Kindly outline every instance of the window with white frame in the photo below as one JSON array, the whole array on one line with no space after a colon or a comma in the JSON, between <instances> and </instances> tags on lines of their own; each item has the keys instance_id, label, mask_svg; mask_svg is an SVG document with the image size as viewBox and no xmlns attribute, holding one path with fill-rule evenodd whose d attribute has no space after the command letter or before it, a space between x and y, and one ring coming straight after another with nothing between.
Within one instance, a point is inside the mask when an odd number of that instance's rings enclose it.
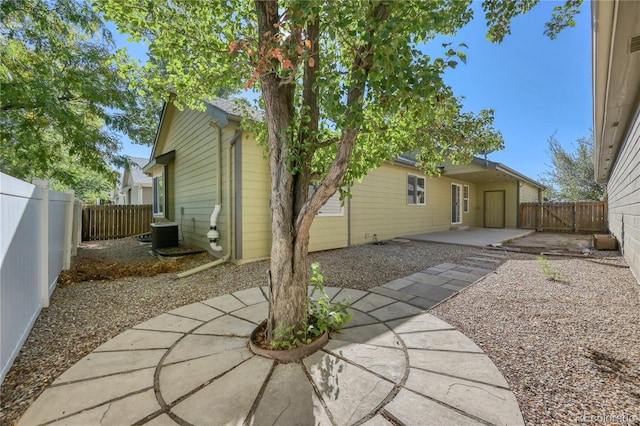
<instances>
[{"instance_id":1,"label":"window with white frame","mask_svg":"<svg viewBox=\"0 0 640 426\"><path fill-rule=\"evenodd\" d=\"M469 213L469 185L464 185L463 190L463 209L464 213Z\"/></svg>"},{"instance_id":2,"label":"window with white frame","mask_svg":"<svg viewBox=\"0 0 640 426\"><path fill-rule=\"evenodd\" d=\"M426 185L426 179L425 177L409 174L407 176L407 205L425 205L426 203L425 191Z\"/></svg>"},{"instance_id":3,"label":"window with white frame","mask_svg":"<svg viewBox=\"0 0 640 426\"><path fill-rule=\"evenodd\" d=\"M323 206L322 206L317 214L318 217L327 216L344 216L344 211L342 203L340 199L340 191L336 191L336 193L327 200ZM309 188L309 197L311 197L315 191L317 187L312 184Z\"/></svg>"},{"instance_id":4,"label":"window with white frame","mask_svg":"<svg viewBox=\"0 0 640 426\"><path fill-rule=\"evenodd\" d=\"M161 173L153 177L153 215L157 217L165 217L165 208L166 188L164 176L164 173Z\"/></svg>"}]
</instances>

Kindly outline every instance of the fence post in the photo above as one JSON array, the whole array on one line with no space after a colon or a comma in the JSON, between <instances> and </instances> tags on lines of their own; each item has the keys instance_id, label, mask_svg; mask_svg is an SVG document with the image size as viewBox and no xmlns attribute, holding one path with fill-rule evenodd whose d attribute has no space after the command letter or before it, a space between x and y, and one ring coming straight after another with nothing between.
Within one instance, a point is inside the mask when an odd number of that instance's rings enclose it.
<instances>
[{"instance_id":1,"label":"fence post","mask_svg":"<svg viewBox=\"0 0 640 426\"><path fill-rule=\"evenodd\" d=\"M542 232L543 230L544 209L544 203L540 203L537 210L536 219L537 232Z\"/></svg>"},{"instance_id":2,"label":"fence post","mask_svg":"<svg viewBox=\"0 0 640 426\"><path fill-rule=\"evenodd\" d=\"M67 270L70 269L71 263L72 247L72 243L74 231L73 227L75 196L75 191L70 189L65 191L65 194L69 194L70 198L66 204L65 226L64 257L63 270Z\"/></svg>"},{"instance_id":3,"label":"fence post","mask_svg":"<svg viewBox=\"0 0 640 426\"><path fill-rule=\"evenodd\" d=\"M74 200L73 207L73 220L72 233L73 231L72 240L72 256L76 256L78 246L82 240L82 204L79 200Z\"/></svg>"},{"instance_id":4,"label":"fence post","mask_svg":"<svg viewBox=\"0 0 640 426\"><path fill-rule=\"evenodd\" d=\"M49 307L49 285L48 281L49 257L48 229L49 215L49 182L45 180L33 179L32 183L41 189L40 227L40 234L38 243L39 253L37 254L39 267L39 284L41 296L41 303L43 308Z\"/></svg>"}]
</instances>

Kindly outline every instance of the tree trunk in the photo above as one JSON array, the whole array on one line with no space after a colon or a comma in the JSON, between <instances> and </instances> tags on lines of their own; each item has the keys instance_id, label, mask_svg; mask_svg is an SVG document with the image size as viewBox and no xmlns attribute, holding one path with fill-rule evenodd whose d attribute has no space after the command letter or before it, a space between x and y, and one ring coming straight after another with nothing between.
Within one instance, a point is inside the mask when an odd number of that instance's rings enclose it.
<instances>
[{"instance_id":1,"label":"tree trunk","mask_svg":"<svg viewBox=\"0 0 640 426\"><path fill-rule=\"evenodd\" d=\"M343 129L335 158L325 178L312 196L307 200L313 150L297 152L297 158L291 158L291 148L294 143L294 85L289 82L283 82L275 72L266 72L260 78L266 115L271 176L270 187L272 239L270 266L270 303L267 324L267 341L287 340L308 325L307 288L309 276L308 253L310 229L315 216L325 202L339 189L347 169L355 144L358 132L357 128ZM347 97L347 113L361 113L365 83L372 66L373 48L371 42L361 47L355 58L352 70L352 79L357 82L350 90ZM316 142L312 135L317 129L319 113L317 102L317 91L314 85L319 54L315 53L316 67L305 66L303 104L309 107L310 121L301 127L298 134L300 147ZM255 0L258 17L260 42L262 47L268 46L274 34L280 31L278 2L274 0ZM384 21L388 16L385 4L376 4L370 14L377 21ZM314 41L313 45L318 47L319 21L309 22L308 35ZM297 161L298 170L293 174L290 167L292 161ZM278 65L274 59L270 59L275 69ZM374 26L368 31L373 34Z\"/></svg>"},{"instance_id":2,"label":"tree trunk","mask_svg":"<svg viewBox=\"0 0 640 426\"><path fill-rule=\"evenodd\" d=\"M272 335L268 335L269 340L279 340L285 330L290 329L292 333L306 328L308 311L307 302L307 290L309 274L308 255L308 235L303 239L289 242L282 240L272 242L270 269L270 305L268 323Z\"/></svg>"},{"instance_id":3,"label":"tree trunk","mask_svg":"<svg viewBox=\"0 0 640 426\"><path fill-rule=\"evenodd\" d=\"M270 264L270 305L267 326L267 338L270 342L286 329L293 327L292 331L296 331L305 325L307 316L306 302L308 235L300 240L296 239L294 227L294 178L289 169L290 131L294 114L294 86L290 84L281 85L281 79L274 73L267 73L261 76L262 95L264 99L268 133L269 159L271 175L270 186L272 241ZM268 45L270 34L277 30L278 16L278 5L276 1L255 1L258 14L260 39L263 45Z\"/></svg>"}]
</instances>

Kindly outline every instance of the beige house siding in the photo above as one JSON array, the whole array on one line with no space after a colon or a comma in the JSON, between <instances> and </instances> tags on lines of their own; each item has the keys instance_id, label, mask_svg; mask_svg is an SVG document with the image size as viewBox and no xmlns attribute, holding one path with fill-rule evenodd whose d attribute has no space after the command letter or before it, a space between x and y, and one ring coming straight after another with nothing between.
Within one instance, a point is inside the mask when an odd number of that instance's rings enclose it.
<instances>
[{"instance_id":1,"label":"beige house siding","mask_svg":"<svg viewBox=\"0 0 640 426\"><path fill-rule=\"evenodd\" d=\"M247 133L243 134L242 150L242 170L242 259L251 259L262 258L270 255L271 245L271 226L269 186L270 171L263 147L259 146L251 135ZM346 247L348 245L347 212L347 207L345 203L343 216L322 216L316 217L310 231L310 240L309 251L315 251Z\"/></svg>"},{"instance_id":2,"label":"beige house siding","mask_svg":"<svg viewBox=\"0 0 640 426\"><path fill-rule=\"evenodd\" d=\"M459 183L463 185L463 192L464 190L464 185L469 185L469 211L465 214L463 210L463 225L468 226L475 226L478 216L480 212L480 206L478 202L479 198L477 192L477 185L473 183L465 182L460 182L454 181L455 183Z\"/></svg>"},{"instance_id":3,"label":"beige house siding","mask_svg":"<svg viewBox=\"0 0 640 426\"><path fill-rule=\"evenodd\" d=\"M534 186L529 183L521 181L520 194L520 200L519 198L520 203L536 202L540 201L539 198L539 193L538 188Z\"/></svg>"},{"instance_id":4,"label":"beige house siding","mask_svg":"<svg viewBox=\"0 0 640 426\"><path fill-rule=\"evenodd\" d=\"M153 154L155 159L174 150L175 154L167 166L156 164L150 171L154 176L163 170L166 176L167 192L165 218L159 219L178 222L184 242L210 250L207 234L211 214L216 204L221 204L222 208L217 220L217 228L220 235L218 242L223 248L221 255L231 254L231 259L243 262L269 257L271 248L270 187L268 162L263 149L247 131L238 139L238 123L232 121L222 130L221 157L218 162L218 129L212 125L213 116L208 113L190 110L178 111L170 105L163 116L163 122ZM452 184L460 184L462 196L466 185L469 189L469 210L464 212L464 198L460 200L462 225L483 227L484 193L489 190L505 190L505 227L516 227L518 195L524 200L537 197L537 188L525 183L518 194L518 184L514 181L491 184L478 184L462 180L479 170L478 165L469 165L458 180L455 175L429 179L415 168L385 163L351 188L352 197L344 202L341 214L336 211L338 207L335 203L327 207L326 214L316 217L310 231L310 251L326 250L374 242L374 234L380 241L406 235L447 230L451 228L452 208ZM407 203L407 180L410 175L425 176L425 205L411 205ZM231 189L227 195L228 160L231 159ZM217 188L219 178L222 186Z\"/></svg>"},{"instance_id":5,"label":"beige house siding","mask_svg":"<svg viewBox=\"0 0 640 426\"><path fill-rule=\"evenodd\" d=\"M269 256L271 245L271 222L269 205L270 195L269 197L270 173L268 163L265 157L264 149L249 135L245 133L242 139L242 146L241 150L242 166L241 172L242 178L242 259L259 258Z\"/></svg>"},{"instance_id":6,"label":"beige house siding","mask_svg":"<svg viewBox=\"0 0 640 426\"><path fill-rule=\"evenodd\" d=\"M610 232L616 237L620 244L622 253L637 279L640 279L640 137L640 115L636 114L635 120L631 126L629 134L617 158L608 183L608 204L609 212L608 216Z\"/></svg>"},{"instance_id":7,"label":"beige house siding","mask_svg":"<svg viewBox=\"0 0 640 426\"><path fill-rule=\"evenodd\" d=\"M466 184L466 182L454 181L446 177L426 179L426 205L407 205L407 178L409 174L424 176L418 170L384 164L379 168L372 171L359 183L355 184L352 189L351 210L351 243L355 245L372 242L374 233L381 240L412 234L448 230L451 225L451 182ZM476 215L471 212L463 215L463 223L470 223ZM470 203L473 203L475 188L470 184Z\"/></svg>"},{"instance_id":8,"label":"beige house siding","mask_svg":"<svg viewBox=\"0 0 640 426\"><path fill-rule=\"evenodd\" d=\"M316 251L347 247L348 245L348 216L346 202L345 203L343 216L316 217L310 229L310 242L309 251Z\"/></svg>"},{"instance_id":9,"label":"beige house siding","mask_svg":"<svg viewBox=\"0 0 640 426\"><path fill-rule=\"evenodd\" d=\"M222 133L223 140L221 162L222 184L221 192L217 189L217 129L210 125L211 117L201 112L186 109L182 111L175 111L169 118L170 122L165 124L167 130L156 149L156 156L175 150L175 157L166 168L168 197L165 215L167 220L178 222L181 235L186 243L194 245L210 251L209 241L206 235L209 230L210 220L215 204L221 204L222 208L217 220L217 228L220 233L218 244L223 246L222 254L226 254L229 249L226 245L227 239L225 233L229 230L226 206L226 164L229 147L229 141L233 138L235 129L228 127Z\"/></svg>"}]
</instances>

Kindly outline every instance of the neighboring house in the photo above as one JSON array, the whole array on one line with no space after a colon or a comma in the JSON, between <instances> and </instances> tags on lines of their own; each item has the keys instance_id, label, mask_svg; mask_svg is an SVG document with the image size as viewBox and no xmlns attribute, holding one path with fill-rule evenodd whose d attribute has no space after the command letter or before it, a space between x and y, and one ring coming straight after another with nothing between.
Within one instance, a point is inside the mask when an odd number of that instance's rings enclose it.
<instances>
[{"instance_id":1,"label":"neighboring house","mask_svg":"<svg viewBox=\"0 0 640 426\"><path fill-rule=\"evenodd\" d=\"M153 200L152 178L144 173L142 169L148 162L148 159L136 157L126 156L128 165L126 166L122 177L117 204L122 205L133 205L152 204Z\"/></svg>"},{"instance_id":2,"label":"neighboring house","mask_svg":"<svg viewBox=\"0 0 640 426\"><path fill-rule=\"evenodd\" d=\"M620 248L636 278L640 280L640 1L597 1L592 3L593 33L593 69L595 144L595 173L596 181L607 184L608 215L609 229L619 242Z\"/></svg>"},{"instance_id":3,"label":"neighboring house","mask_svg":"<svg viewBox=\"0 0 640 426\"><path fill-rule=\"evenodd\" d=\"M206 112L190 110L179 111L169 103L164 106L150 162L143 169L154 178L154 216L157 221L167 220L178 223L185 242L209 249L209 242L206 236L214 204L223 205L216 224L220 235L219 244L226 244L226 233L231 232L231 247L222 247L223 255L231 251L231 259L239 263L269 256L271 243L269 197L269 168L265 153L249 132L240 130L241 111L231 101L219 99L206 104ZM337 194L324 205L311 227L310 251L346 247L405 235L447 230L453 226L518 227L519 203L541 200L542 185L498 163L477 159L467 165L445 164L443 174L439 179L426 177L411 158L400 157L393 164L385 163L351 188L352 196L341 204ZM230 200L230 215L226 210Z\"/></svg>"},{"instance_id":4,"label":"neighboring house","mask_svg":"<svg viewBox=\"0 0 640 426\"><path fill-rule=\"evenodd\" d=\"M114 205L120 205L124 204L124 194L120 191L120 186L122 182L122 176L120 176L116 184L115 188L110 191L109 194L109 204Z\"/></svg>"}]
</instances>

